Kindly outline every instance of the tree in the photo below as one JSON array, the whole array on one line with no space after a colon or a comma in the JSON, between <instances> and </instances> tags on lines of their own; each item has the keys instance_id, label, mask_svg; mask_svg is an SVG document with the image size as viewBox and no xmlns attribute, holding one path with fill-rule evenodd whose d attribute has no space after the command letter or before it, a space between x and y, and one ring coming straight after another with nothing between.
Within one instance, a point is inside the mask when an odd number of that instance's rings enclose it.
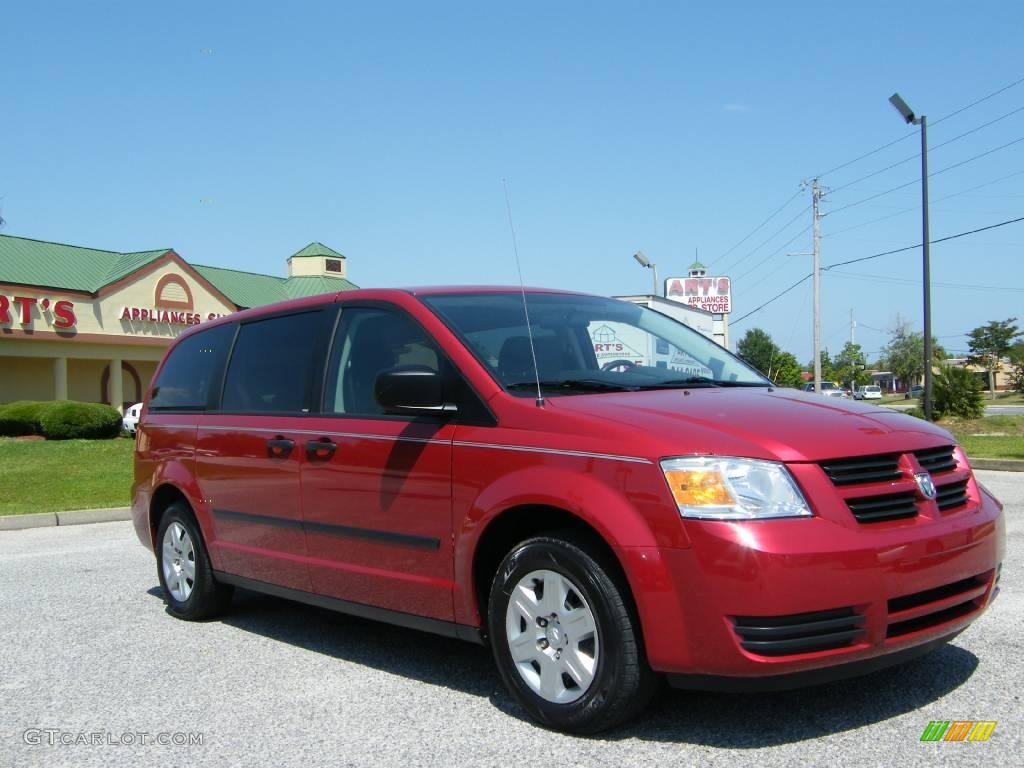
<instances>
[{"instance_id":1,"label":"tree","mask_svg":"<svg viewBox=\"0 0 1024 768\"><path fill-rule=\"evenodd\" d=\"M1010 381L1012 387L1019 393L1024 394L1024 341L1016 343L1009 351L1008 355L1011 364Z\"/></svg>"},{"instance_id":2,"label":"tree","mask_svg":"<svg viewBox=\"0 0 1024 768\"><path fill-rule=\"evenodd\" d=\"M883 349L882 360L884 366L894 373L907 389L918 381L924 375L924 343L923 334L911 330L908 324L902 324L895 329L889 342ZM947 356L945 351L933 337L932 344L932 367L941 366Z\"/></svg>"},{"instance_id":3,"label":"tree","mask_svg":"<svg viewBox=\"0 0 1024 768\"><path fill-rule=\"evenodd\" d=\"M775 359L780 351L767 332L759 328L754 328L747 331L743 338L737 344L737 353L741 358L767 376L769 375Z\"/></svg>"},{"instance_id":4,"label":"tree","mask_svg":"<svg viewBox=\"0 0 1024 768\"><path fill-rule=\"evenodd\" d=\"M791 352L780 351L774 363L772 375L772 379L777 385L785 387L799 387L804 383L801 374L801 367L796 357Z\"/></svg>"},{"instance_id":5,"label":"tree","mask_svg":"<svg viewBox=\"0 0 1024 768\"><path fill-rule=\"evenodd\" d=\"M821 350L821 378L823 382L828 381L835 381L836 377L836 372L834 363L827 349ZM814 361L813 356L808 363L807 369L813 374L814 368Z\"/></svg>"},{"instance_id":6,"label":"tree","mask_svg":"<svg viewBox=\"0 0 1024 768\"><path fill-rule=\"evenodd\" d=\"M852 389L858 386L870 383L871 379L869 375L865 373L866 361L865 356L860 345L852 342L847 342L833 361L834 372L841 384Z\"/></svg>"},{"instance_id":7,"label":"tree","mask_svg":"<svg viewBox=\"0 0 1024 768\"><path fill-rule=\"evenodd\" d=\"M984 402L980 383L975 375L967 369L959 366L943 366L934 380L934 415L938 419L950 416L971 419L981 418L984 414Z\"/></svg>"},{"instance_id":8,"label":"tree","mask_svg":"<svg viewBox=\"0 0 1024 768\"><path fill-rule=\"evenodd\" d=\"M992 399L996 397L995 380L995 372L1001 369L1002 358L1006 356L1016 339L1022 335L1015 323L1016 318L1009 318L1004 321L991 321L985 325L977 327L968 333L970 354L968 362L986 367Z\"/></svg>"}]
</instances>

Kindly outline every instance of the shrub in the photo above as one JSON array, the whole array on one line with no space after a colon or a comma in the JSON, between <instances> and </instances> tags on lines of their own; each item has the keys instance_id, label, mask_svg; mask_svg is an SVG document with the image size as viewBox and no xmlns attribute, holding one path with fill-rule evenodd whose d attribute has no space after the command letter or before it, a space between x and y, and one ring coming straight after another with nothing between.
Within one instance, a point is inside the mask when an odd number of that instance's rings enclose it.
<instances>
[{"instance_id":1,"label":"shrub","mask_svg":"<svg viewBox=\"0 0 1024 768\"><path fill-rule=\"evenodd\" d=\"M970 419L981 418L984 413L984 403L981 384L976 376L964 367L944 366L933 381L933 414L936 418L955 417Z\"/></svg>"},{"instance_id":2,"label":"shrub","mask_svg":"<svg viewBox=\"0 0 1024 768\"><path fill-rule=\"evenodd\" d=\"M43 412L53 404L49 402L27 401L18 401L7 404L0 405L0 436L6 436L11 437L40 434L41 430L40 420Z\"/></svg>"},{"instance_id":3,"label":"shrub","mask_svg":"<svg viewBox=\"0 0 1024 768\"><path fill-rule=\"evenodd\" d=\"M56 440L69 439L105 439L119 436L122 425L122 418L115 409L107 405L69 401L60 401L49 404L40 417L41 432L48 439Z\"/></svg>"}]
</instances>

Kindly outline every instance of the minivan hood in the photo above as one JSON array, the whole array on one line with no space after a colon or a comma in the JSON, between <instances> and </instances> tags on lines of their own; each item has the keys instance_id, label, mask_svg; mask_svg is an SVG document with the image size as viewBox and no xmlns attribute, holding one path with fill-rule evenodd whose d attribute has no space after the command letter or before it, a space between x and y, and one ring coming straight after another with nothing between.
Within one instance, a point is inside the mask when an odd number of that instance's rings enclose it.
<instances>
[{"instance_id":1,"label":"minivan hood","mask_svg":"<svg viewBox=\"0 0 1024 768\"><path fill-rule=\"evenodd\" d=\"M634 429L636 444L627 452L635 452L642 445L661 455L683 455L691 453L750 456L792 462L897 452L953 443L952 435L929 422L886 408L774 388L729 387L717 388L697 388L615 393L583 394L548 399L551 408L616 425L619 435L624 427Z\"/></svg>"}]
</instances>

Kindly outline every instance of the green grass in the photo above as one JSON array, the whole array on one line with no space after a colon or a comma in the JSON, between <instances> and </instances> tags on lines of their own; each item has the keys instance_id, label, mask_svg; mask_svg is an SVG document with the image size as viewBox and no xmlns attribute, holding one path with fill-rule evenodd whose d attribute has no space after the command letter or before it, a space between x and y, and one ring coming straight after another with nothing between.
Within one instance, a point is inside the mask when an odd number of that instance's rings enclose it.
<instances>
[{"instance_id":1,"label":"green grass","mask_svg":"<svg viewBox=\"0 0 1024 768\"><path fill-rule=\"evenodd\" d=\"M958 439L969 459L983 458L1024 460L1024 437L966 435Z\"/></svg>"},{"instance_id":2,"label":"green grass","mask_svg":"<svg viewBox=\"0 0 1024 768\"><path fill-rule=\"evenodd\" d=\"M1024 459L1024 416L989 416L972 420L952 419L944 420L939 424L953 433L970 458L987 458Z\"/></svg>"},{"instance_id":3,"label":"green grass","mask_svg":"<svg viewBox=\"0 0 1024 768\"><path fill-rule=\"evenodd\" d=\"M132 454L134 443L131 439L49 441L0 438L0 515L9 515L91 508L122 507L128 505L132 478Z\"/></svg>"}]
</instances>

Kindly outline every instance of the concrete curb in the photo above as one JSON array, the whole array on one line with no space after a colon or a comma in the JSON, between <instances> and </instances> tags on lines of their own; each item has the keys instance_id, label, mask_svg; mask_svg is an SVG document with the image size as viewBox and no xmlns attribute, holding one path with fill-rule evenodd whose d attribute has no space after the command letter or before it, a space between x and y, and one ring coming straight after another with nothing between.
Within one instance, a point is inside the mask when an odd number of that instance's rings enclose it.
<instances>
[{"instance_id":1,"label":"concrete curb","mask_svg":"<svg viewBox=\"0 0 1024 768\"><path fill-rule=\"evenodd\" d=\"M973 469L1024 472L1024 460L1006 459L994 459L977 458L969 460Z\"/></svg>"},{"instance_id":2,"label":"concrete curb","mask_svg":"<svg viewBox=\"0 0 1024 768\"><path fill-rule=\"evenodd\" d=\"M9 530L20 530L32 528L74 525L118 521L126 521L131 519L131 510L127 507L120 508L107 508L18 515L10 515L0 516L0 531Z\"/></svg>"}]
</instances>

